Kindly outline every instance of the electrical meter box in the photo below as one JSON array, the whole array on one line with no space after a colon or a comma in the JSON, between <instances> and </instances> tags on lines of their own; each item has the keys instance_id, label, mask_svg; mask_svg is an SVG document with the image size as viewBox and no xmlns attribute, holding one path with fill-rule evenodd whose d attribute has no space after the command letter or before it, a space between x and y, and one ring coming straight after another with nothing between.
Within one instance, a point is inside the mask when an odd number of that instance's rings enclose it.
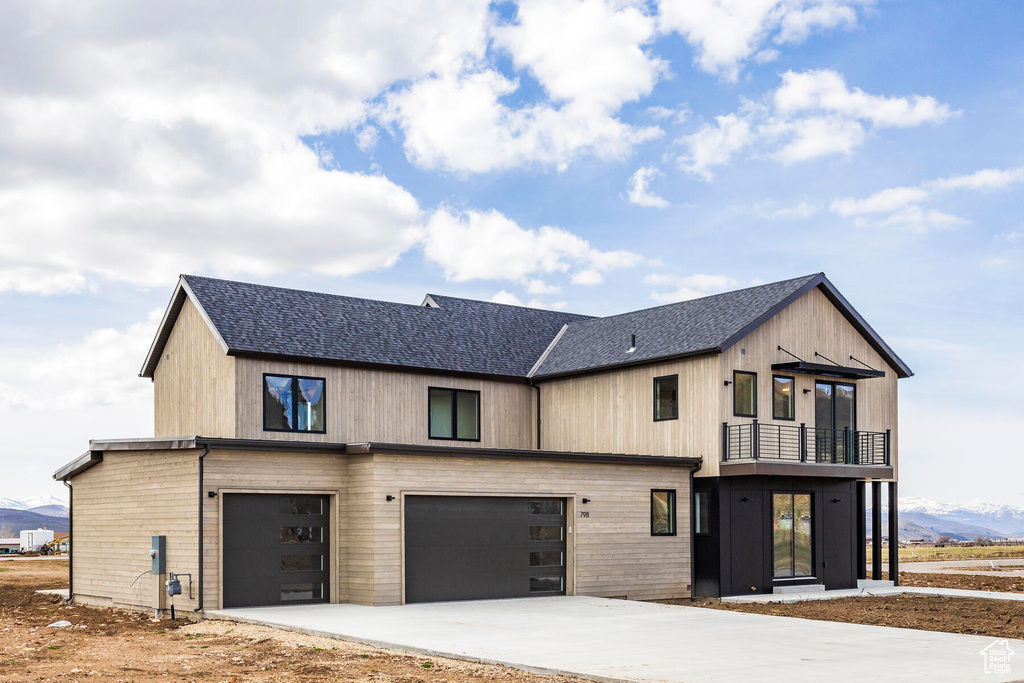
<instances>
[{"instance_id":1,"label":"electrical meter box","mask_svg":"<svg viewBox=\"0 0 1024 683\"><path fill-rule=\"evenodd\" d=\"M152 573L155 575L161 575L166 573L166 536L152 536L152 549L150 553L152 560Z\"/></svg>"}]
</instances>

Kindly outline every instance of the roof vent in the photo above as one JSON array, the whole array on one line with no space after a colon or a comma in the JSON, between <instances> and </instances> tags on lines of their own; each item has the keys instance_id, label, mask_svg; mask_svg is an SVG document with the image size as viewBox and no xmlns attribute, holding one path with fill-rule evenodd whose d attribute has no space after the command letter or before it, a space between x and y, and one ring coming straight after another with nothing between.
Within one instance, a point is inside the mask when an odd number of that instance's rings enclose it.
<instances>
[{"instance_id":1,"label":"roof vent","mask_svg":"<svg viewBox=\"0 0 1024 683\"><path fill-rule=\"evenodd\" d=\"M630 338L630 345L626 353L631 353L635 352L636 348L636 335L632 334Z\"/></svg>"}]
</instances>

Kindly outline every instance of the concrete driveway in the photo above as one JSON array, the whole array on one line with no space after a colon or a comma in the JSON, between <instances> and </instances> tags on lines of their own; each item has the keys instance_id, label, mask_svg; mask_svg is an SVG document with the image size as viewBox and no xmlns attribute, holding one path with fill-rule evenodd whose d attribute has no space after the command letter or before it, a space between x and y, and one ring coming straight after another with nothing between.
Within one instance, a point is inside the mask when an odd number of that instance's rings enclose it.
<instances>
[{"instance_id":1,"label":"concrete driveway","mask_svg":"<svg viewBox=\"0 0 1024 683\"><path fill-rule=\"evenodd\" d=\"M699 608L583 597L554 597L378 607L331 605L248 608L208 612L208 616L267 625L405 651L505 664L537 672L566 673L600 681L649 681L724 682L777 681L813 683L847 681L1007 681L1024 678L1024 641L1007 641L1018 659L1010 664L1017 673L985 674L982 650L996 641L992 638L739 613Z\"/></svg>"}]
</instances>

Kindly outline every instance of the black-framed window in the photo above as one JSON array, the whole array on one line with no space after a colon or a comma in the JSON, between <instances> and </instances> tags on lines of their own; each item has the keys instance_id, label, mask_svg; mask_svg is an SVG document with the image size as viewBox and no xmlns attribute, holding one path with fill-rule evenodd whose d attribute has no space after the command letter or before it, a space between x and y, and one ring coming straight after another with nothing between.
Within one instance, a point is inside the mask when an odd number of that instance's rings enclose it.
<instances>
[{"instance_id":1,"label":"black-framed window","mask_svg":"<svg viewBox=\"0 0 1024 683\"><path fill-rule=\"evenodd\" d=\"M651 536L676 536L676 490L662 489L651 490L650 506L651 518Z\"/></svg>"},{"instance_id":2,"label":"black-framed window","mask_svg":"<svg viewBox=\"0 0 1024 683\"><path fill-rule=\"evenodd\" d=\"M696 491L694 494L694 532L698 534L705 534L710 532L709 516L710 512L710 491Z\"/></svg>"},{"instance_id":3,"label":"black-framed window","mask_svg":"<svg viewBox=\"0 0 1024 683\"><path fill-rule=\"evenodd\" d=\"M654 377L654 420L658 421L678 419L678 375Z\"/></svg>"},{"instance_id":4,"label":"black-framed window","mask_svg":"<svg viewBox=\"0 0 1024 683\"><path fill-rule=\"evenodd\" d=\"M428 412L429 416L428 435L432 439L442 439L472 441L480 441L480 403L481 395L479 391L428 387Z\"/></svg>"},{"instance_id":5,"label":"black-framed window","mask_svg":"<svg viewBox=\"0 0 1024 683\"><path fill-rule=\"evenodd\" d=\"M263 378L263 431L275 431L325 433L325 378L318 378L264 373Z\"/></svg>"},{"instance_id":6,"label":"black-framed window","mask_svg":"<svg viewBox=\"0 0 1024 683\"><path fill-rule=\"evenodd\" d=\"M734 410L734 416L741 417L757 417L757 374L753 372L734 371L733 376Z\"/></svg>"},{"instance_id":7,"label":"black-framed window","mask_svg":"<svg viewBox=\"0 0 1024 683\"><path fill-rule=\"evenodd\" d=\"M780 420L795 420L795 378L786 376L773 375L772 381L773 395L773 418Z\"/></svg>"}]
</instances>

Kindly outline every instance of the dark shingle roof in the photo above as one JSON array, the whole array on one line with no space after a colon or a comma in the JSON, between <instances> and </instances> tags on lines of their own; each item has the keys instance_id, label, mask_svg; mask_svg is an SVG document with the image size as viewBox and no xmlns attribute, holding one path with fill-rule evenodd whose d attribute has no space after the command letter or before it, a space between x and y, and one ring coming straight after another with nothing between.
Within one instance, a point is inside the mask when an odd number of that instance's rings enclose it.
<instances>
[{"instance_id":1,"label":"dark shingle roof","mask_svg":"<svg viewBox=\"0 0 1024 683\"><path fill-rule=\"evenodd\" d=\"M654 359L687 355L720 350L730 339L814 281L820 275L811 275L793 279L578 323L570 325L535 373L535 377L572 373L595 368L649 361ZM636 350L627 354L632 335L636 335Z\"/></svg>"},{"instance_id":2,"label":"dark shingle roof","mask_svg":"<svg viewBox=\"0 0 1024 683\"><path fill-rule=\"evenodd\" d=\"M812 288L818 287L903 378L913 373L859 315L822 273L603 318L428 294L436 307L394 303L184 275L140 374L151 378L187 292L191 292L228 353L295 358L316 361L381 365L447 372L527 378L544 378L676 357L723 351ZM636 350L627 354L631 335L636 335Z\"/></svg>"},{"instance_id":3,"label":"dark shingle roof","mask_svg":"<svg viewBox=\"0 0 1024 683\"><path fill-rule=\"evenodd\" d=\"M564 324L586 320L587 316L443 296L431 295L438 308L310 292L187 275L182 277L232 353L295 357L316 360L398 366L441 371L524 377Z\"/></svg>"}]
</instances>

